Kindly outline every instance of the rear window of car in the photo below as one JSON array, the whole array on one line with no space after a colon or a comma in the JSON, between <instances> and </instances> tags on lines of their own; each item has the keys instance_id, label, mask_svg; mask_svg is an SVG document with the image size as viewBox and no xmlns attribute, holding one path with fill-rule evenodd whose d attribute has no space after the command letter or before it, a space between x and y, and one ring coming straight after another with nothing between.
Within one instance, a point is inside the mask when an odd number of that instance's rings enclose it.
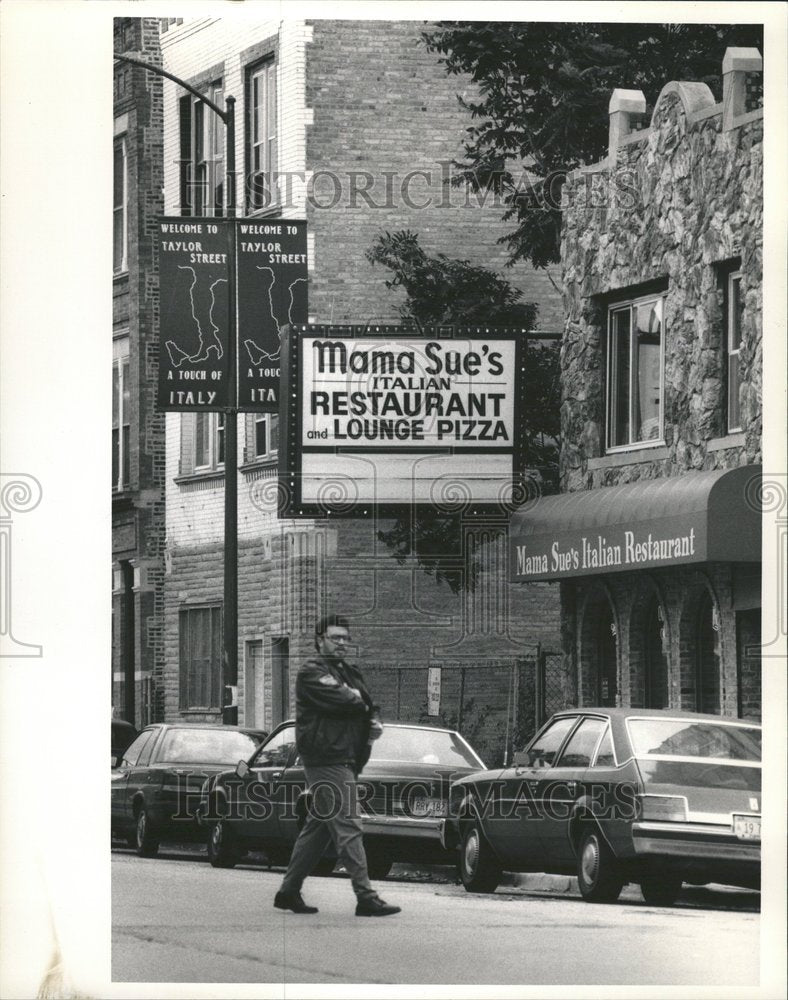
<instances>
[{"instance_id":1,"label":"rear window of car","mask_svg":"<svg viewBox=\"0 0 788 1000\"><path fill-rule=\"evenodd\" d=\"M382 736L372 744L371 760L401 762L412 762L483 769L484 763L457 734L451 732L425 729L411 729L388 726L384 728Z\"/></svg>"},{"instance_id":2,"label":"rear window of car","mask_svg":"<svg viewBox=\"0 0 788 1000\"><path fill-rule=\"evenodd\" d=\"M192 730L175 728L168 731L165 735L159 759L162 763L194 764L237 764L240 759L248 760L258 743L249 735L241 732L217 730Z\"/></svg>"},{"instance_id":3,"label":"rear window of car","mask_svg":"<svg viewBox=\"0 0 788 1000\"><path fill-rule=\"evenodd\" d=\"M758 763L761 759L761 728L702 721L652 718L626 720L634 755L638 757L651 756L667 756L685 758L725 760Z\"/></svg>"}]
</instances>

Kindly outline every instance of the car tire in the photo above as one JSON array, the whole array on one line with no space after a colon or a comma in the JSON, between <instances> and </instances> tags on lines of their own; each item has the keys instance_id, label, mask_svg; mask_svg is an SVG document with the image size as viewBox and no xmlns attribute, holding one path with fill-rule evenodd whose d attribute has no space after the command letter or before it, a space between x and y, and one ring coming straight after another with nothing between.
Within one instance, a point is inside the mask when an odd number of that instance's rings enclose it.
<instances>
[{"instance_id":1,"label":"car tire","mask_svg":"<svg viewBox=\"0 0 788 1000\"><path fill-rule=\"evenodd\" d=\"M473 820L464 830L460 851L459 868L460 878L467 892L475 893L493 893L499 884L502 876L502 870L481 830L478 820Z\"/></svg>"},{"instance_id":2,"label":"car tire","mask_svg":"<svg viewBox=\"0 0 788 1000\"><path fill-rule=\"evenodd\" d=\"M241 854L234 831L221 818L210 823L207 840L207 851L209 861L212 867L228 869L234 867L240 859Z\"/></svg>"},{"instance_id":3,"label":"car tire","mask_svg":"<svg viewBox=\"0 0 788 1000\"><path fill-rule=\"evenodd\" d=\"M672 874L654 872L643 876L640 883L642 895L646 904L654 906L673 906L682 888L683 882L680 877Z\"/></svg>"},{"instance_id":4,"label":"car tire","mask_svg":"<svg viewBox=\"0 0 788 1000\"><path fill-rule=\"evenodd\" d=\"M135 839L134 847L138 856L146 858L151 858L157 855L159 848L159 839L155 832L149 816L145 808L141 807L136 816Z\"/></svg>"},{"instance_id":5,"label":"car tire","mask_svg":"<svg viewBox=\"0 0 788 1000\"><path fill-rule=\"evenodd\" d=\"M382 880L389 874L393 865L393 860L376 850L365 849L369 879Z\"/></svg>"},{"instance_id":6,"label":"car tire","mask_svg":"<svg viewBox=\"0 0 788 1000\"><path fill-rule=\"evenodd\" d=\"M581 894L586 901L597 903L611 903L617 900L625 882L620 866L611 850L597 828L589 828L583 834L578 855L578 883Z\"/></svg>"}]
</instances>

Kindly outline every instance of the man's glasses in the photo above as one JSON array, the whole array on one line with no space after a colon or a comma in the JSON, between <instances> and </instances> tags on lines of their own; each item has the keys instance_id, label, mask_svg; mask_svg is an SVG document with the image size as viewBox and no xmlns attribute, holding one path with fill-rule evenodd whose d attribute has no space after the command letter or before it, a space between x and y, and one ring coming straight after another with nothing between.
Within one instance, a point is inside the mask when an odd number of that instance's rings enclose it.
<instances>
[{"instance_id":1,"label":"man's glasses","mask_svg":"<svg viewBox=\"0 0 788 1000\"><path fill-rule=\"evenodd\" d=\"M344 644L350 643L352 640L350 636L340 636L326 635L325 639L335 644L341 643Z\"/></svg>"}]
</instances>

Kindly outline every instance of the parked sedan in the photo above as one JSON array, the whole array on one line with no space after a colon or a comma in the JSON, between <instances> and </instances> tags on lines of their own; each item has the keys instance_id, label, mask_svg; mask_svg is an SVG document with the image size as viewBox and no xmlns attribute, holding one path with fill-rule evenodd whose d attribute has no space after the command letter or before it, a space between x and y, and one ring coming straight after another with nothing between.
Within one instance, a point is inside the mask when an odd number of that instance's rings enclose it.
<instances>
[{"instance_id":1,"label":"parked sedan","mask_svg":"<svg viewBox=\"0 0 788 1000\"><path fill-rule=\"evenodd\" d=\"M761 728L756 724L710 716L662 710L586 708L560 712L552 717L510 767L461 778L451 788L450 813L441 832L445 846L459 849L461 879L469 892L493 892L503 871L576 874L582 896L590 902L614 902L626 882L638 882L648 904L672 905L684 881L701 885L712 881L755 888L760 884L761 784Z\"/></svg>"},{"instance_id":2,"label":"parked sedan","mask_svg":"<svg viewBox=\"0 0 788 1000\"><path fill-rule=\"evenodd\" d=\"M220 726L177 723L150 725L143 730L125 751L119 765L111 773L111 827L113 833L124 836L141 857L155 857L161 839L187 840L203 836L197 824L196 811L202 787L210 775L251 754L267 734L259 730Z\"/></svg>"},{"instance_id":3,"label":"parked sedan","mask_svg":"<svg viewBox=\"0 0 788 1000\"><path fill-rule=\"evenodd\" d=\"M373 744L371 756L358 782L369 874L374 878L384 878L395 861L425 861L453 863L454 859L440 844L440 827L446 811L451 780L485 767L481 759L460 734L452 730L396 723L386 725L382 736ZM247 849L261 848L273 863L286 863L305 816L308 800L304 771L295 746L295 724L291 720L277 728L259 750L234 770L216 775L206 783L202 809L208 829L208 857L215 867L233 867ZM331 871L337 858L326 856L320 870Z\"/></svg>"}]
</instances>

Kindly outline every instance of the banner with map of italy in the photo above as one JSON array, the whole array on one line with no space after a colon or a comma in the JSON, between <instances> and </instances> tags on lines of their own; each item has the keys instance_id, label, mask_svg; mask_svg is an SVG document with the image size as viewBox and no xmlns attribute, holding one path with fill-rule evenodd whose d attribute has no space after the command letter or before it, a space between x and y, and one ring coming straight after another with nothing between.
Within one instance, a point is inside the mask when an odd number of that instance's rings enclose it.
<instances>
[{"instance_id":1,"label":"banner with map of italy","mask_svg":"<svg viewBox=\"0 0 788 1000\"><path fill-rule=\"evenodd\" d=\"M241 411L278 413L281 357L281 339L287 326L308 322L307 297L308 280L306 222L280 219L260 220L242 220L236 223L237 258L238 346L238 406Z\"/></svg>"},{"instance_id":2,"label":"banner with map of italy","mask_svg":"<svg viewBox=\"0 0 788 1000\"><path fill-rule=\"evenodd\" d=\"M159 389L159 408L167 411L216 410L229 405L227 355L229 318L228 285L231 225L223 219L174 217L159 219L160 335Z\"/></svg>"}]
</instances>

